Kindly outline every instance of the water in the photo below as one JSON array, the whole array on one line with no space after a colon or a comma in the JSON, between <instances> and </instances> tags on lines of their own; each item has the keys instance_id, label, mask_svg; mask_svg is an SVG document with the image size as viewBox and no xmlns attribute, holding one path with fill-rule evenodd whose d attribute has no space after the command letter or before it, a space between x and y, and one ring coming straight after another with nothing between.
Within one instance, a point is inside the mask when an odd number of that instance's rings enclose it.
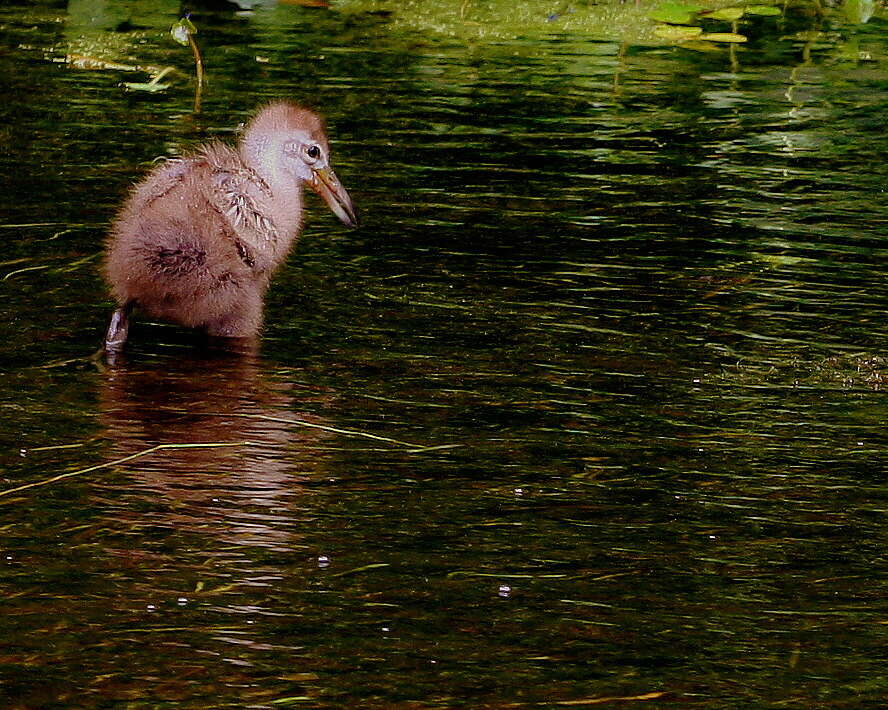
<instances>
[{"instance_id":1,"label":"water","mask_svg":"<svg viewBox=\"0 0 888 710\"><path fill-rule=\"evenodd\" d=\"M415 2L382 14L350 2L329 10L267 3L249 13L195 12L209 80L196 114L189 53L167 39L177 3L108 4L11 5L3 9L2 236L0 267L0 494L0 511L0 696L8 708L568 707L586 704L703 707L882 707L885 693L886 378L885 23L881 10L862 24L850 5L818 16L803 6L741 26L751 40L741 48L700 51L654 43L643 6L609 6L616 18L593 31L581 24L597 8L579 3L553 21L530 24L538 8L529 2L512 24L488 16L426 15ZM362 212L363 227L350 233L313 198L304 236L269 294L261 349L245 356L210 350L174 327L137 320L125 363L108 369L92 359L112 308L99 272L103 234L128 186L160 155L179 154L209 137L227 140L260 102L281 96L309 102L328 116L336 170ZM145 74L77 69L60 61L72 53L120 63L179 67L165 95L123 94L120 81L144 81Z\"/></svg>"}]
</instances>

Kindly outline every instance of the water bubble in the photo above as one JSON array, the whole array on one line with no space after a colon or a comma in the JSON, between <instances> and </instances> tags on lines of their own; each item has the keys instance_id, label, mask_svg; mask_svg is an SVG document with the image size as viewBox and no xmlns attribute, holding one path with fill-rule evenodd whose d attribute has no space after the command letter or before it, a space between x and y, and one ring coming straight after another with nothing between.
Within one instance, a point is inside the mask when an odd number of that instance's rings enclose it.
<instances>
[{"instance_id":1,"label":"water bubble","mask_svg":"<svg viewBox=\"0 0 888 710\"><path fill-rule=\"evenodd\" d=\"M511 596L512 590L511 586L503 584L499 586L498 591L498 596L502 598L507 598Z\"/></svg>"},{"instance_id":2,"label":"water bubble","mask_svg":"<svg viewBox=\"0 0 888 710\"><path fill-rule=\"evenodd\" d=\"M524 495L525 492L523 488L514 488L513 492L515 496L520 496Z\"/></svg>"},{"instance_id":3,"label":"water bubble","mask_svg":"<svg viewBox=\"0 0 888 710\"><path fill-rule=\"evenodd\" d=\"M150 612L151 612L155 611L157 607L153 604L149 604L146 606L146 610Z\"/></svg>"},{"instance_id":4,"label":"water bubble","mask_svg":"<svg viewBox=\"0 0 888 710\"><path fill-rule=\"evenodd\" d=\"M317 559L317 563L319 568L327 568L330 564L330 558L325 555L320 555Z\"/></svg>"},{"instance_id":5,"label":"water bubble","mask_svg":"<svg viewBox=\"0 0 888 710\"><path fill-rule=\"evenodd\" d=\"M188 599L185 597L178 597L177 602L180 606L184 606L188 603Z\"/></svg>"}]
</instances>

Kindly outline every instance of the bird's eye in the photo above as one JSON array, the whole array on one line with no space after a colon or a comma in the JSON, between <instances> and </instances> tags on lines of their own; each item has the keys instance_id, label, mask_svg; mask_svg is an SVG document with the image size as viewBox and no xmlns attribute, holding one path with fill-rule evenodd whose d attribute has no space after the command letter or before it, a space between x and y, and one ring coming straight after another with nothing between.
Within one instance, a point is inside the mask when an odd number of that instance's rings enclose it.
<instances>
[{"instance_id":1,"label":"bird's eye","mask_svg":"<svg viewBox=\"0 0 888 710\"><path fill-rule=\"evenodd\" d=\"M320 148L316 145L312 145L308 147L306 152L307 156L313 160L317 160L321 154Z\"/></svg>"}]
</instances>

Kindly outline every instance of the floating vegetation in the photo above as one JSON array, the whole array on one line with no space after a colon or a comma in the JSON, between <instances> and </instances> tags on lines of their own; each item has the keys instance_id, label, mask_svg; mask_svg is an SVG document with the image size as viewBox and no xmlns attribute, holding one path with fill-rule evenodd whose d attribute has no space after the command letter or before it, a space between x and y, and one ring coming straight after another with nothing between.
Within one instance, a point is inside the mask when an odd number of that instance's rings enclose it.
<instances>
[{"instance_id":1,"label":"floating vegetation","mask_svg":"<svg viewBox=\"0 0 888 710\"><path fill-rule=\"evenodd\" d=\"M747 41L747 38L743 35L736 33L706 33L699 35L697 39L713 42L732 43L743 43Z\"/></svg>"},{"instance_id":2,"label":"floating vegetation","mask_svg":"<svg viewBox=\"0 0 888 710\"><path fill-rule=\"evenodd\" d=\"M677 25L661 24L654 29L655 36L671 41L680 42L699 39L703 32L702 27Z\"/></svg>"},{"instance_id":3,"label":"floating vegetation","mask_svg":"<svg viewBox=\"0 0 888 710\"><path fill-rule=\"evenodd\" d=\"M148 81L140 82L135 81L121 82L121 86L128 92L161 93L169 89L173 85L160 81L177 70L173 66L161 67L133 62L126 62L107 59L96 55L108 50L104 46L106 39L111 45L113 33L107 32L101 34L102 42L92 45L90 54L69 52L61 59L52 60L63 62L73 69L94 71L145 72L149 77ZM194 60L197 85L195 100L195 110L199 109L205 74L202 57L194 37L198 30L187 14L170 27L170 35L177 43L191 48Z\"/></svg>"},{"instance_id":4,"label":"floating vegetation","mask_svg":"<svg viewBox=\"0 0 888 710\"><path fill-rule=\"evenodd\" d=\"M141 91L151 93L155 93L163 91L169 88L171 84L163 84L159 81L165 76L175 70L171 67L167 67L157 75L149 82L145 83L131 82L125 82L121 84L127 91Z\"/></svg>"},{"instance_id":5,"label":"floating vegetation","mask_svg":"<svg viewBox=\"0 0 888 710\"><path fill-rule=\"evenodd\" d=\"M460 447L463 444L452 444L428 446L377 435L357 430L345 429L297 419L258 414L236 413L211 413L206 416L232 417L257 419L289 424L300 427L311 428L342 435L365 438L388 443L408 448L408 453L422 453Z\"/></svg>"},{"instance_id":6,"label":"floating vegetation","mask_svg":"<svg viewBox=\"0 0 888 710\"><path fill-rule=\"evenodd\" d=\"M730 22L734 22L740 19L745 13L745 9L741 7L729 7L717 10L700 12L701 16L711 20L717 20Z\"/></svg>"},{"instance_id":7,"label":"floating vegetation","mask_svg":"<svg viewBox=\"0 0 888 710\"><path fill-rule=\"evenodd\" d=\"M176 443L160 444L119 459L72 471L0 491L0 498L32 488L51 484L65 479L108 468L137 459L156 452L174 449L245 447L255 445L250 441L232 442L192 443ZM408 453L414 454L451 449L462 445L454 444L426 446L360 431L329 426L303 420L255 414L223 413L208 413L208 416L247 418L279 422L301 427L305 427L347 436L371 439L406 448ZM78 447L82 444L69 444L36 448L29 451L39 451ZM342 575L384 565L379 564L339 574ZM22 455L27 455L27 450L21 449Z\"/></svg>"},{"instance_id":8,"label":"floating vegetation","mask_svg":"<svg viewBox=\"0 0 888 710\"><path fill-rule=\"evenodd\" d=\"M704 41L715 44L744 42L748 37L733 25L753 16L765 17L782 15L787 5L751 4L733 4L720 8L716 2L671 0L652 5L624 2L591 3L579 2L550 3L539 0L516 4L493 0L483 3L455 0L433 3L421 3L416 0L405 0L399 3L383 0L342 0L334 6L342 14L362 14L384 16L393 29L434 33L475 40L527 39L559 33L585 34L637 43L687 42L700 39L689 32L666 29L671 26L699 27L702 34L710 34ZM726 28L704 28L704 23L730 23ZM792 0L797 4L809 6L811 0Z\"/></svg>"},{"instance_id":9,"label":"floating vegetation","mask_svg":"<svg viewBox=\"0 0 888 710\"><path fill-rule=\"evenodd\" d=\"M105 60L99 57L75 53L71 53L64 56L63 61L72 68L90 71L118 71L133 72L142 71L146 72L150 75L156 75L164 70L155 66L147 65L127 64L113 61Z\"/></svg>"},{"instance_id":10,"label":"floating vegetation","mask_svg":"<svg viewBox=\"0 0 888 710\"><path fill-rule=\"evenodd\" d=\"M782 14L782 11L778 7L771 5L753 5L747 6L744 9L746 15L773 16L778 16Z\"/></svg>"},{"instance_id":11,"label":"floating vegetation","mask_svg":"<svg viewBox=\"0 0 888 710\"><path fill-rule=\"evenodd\" d=\"M190 16L186 15L171 26L170 33L173 39L181 45L190 47L194 58L197 84L195 99L195 110L199 110L204 80L204 69L202 57L194 37L197 32L197 27L190 21ZM172 85L159 81L175 70L170 66L157 73L149 82L125 82L121 85L128 91L136 91L148 93L158 93L167 90Z\"/></svg>"},{"instance_id":12,"label":"floating vegetation","mask_svg":"<svg viewBox=\"0 0 888 710\"><path fill-rule=\"evenodd\" d=\"M689 42L702 43L719 43L736 44L748 41L747 36L739 32L739 22L746 16L778 16L783 13L778 7L769 5L733 6L714 9L706 9L698 4L675 2L665 2L660 5L647 16L659 24L654 30L654 35L660 38L679 43ZM731 32L705 32L703 26L704 22L730 23Z\"/></svg>"},{"instance_id":13,"label":"floating vegetation","mask_svg":"<svg viewBox=\"0 0 888 710\"><path fill-rule=\"evenodd\" d=\"M662 4L648 15L650 18L658 22L666 23L676 25L692 25L697 22L699 13L703 10L702 6L694 4L679 3L673 2L667 2Z\"/></svg>"},{"instance_id":14,"label":"floating vegetation","mask_svg":"<svg viewBox=\"0 0 888 710\"><path fill-rule=\"evenodd\" d=\"M158 451L173 449L208 448L235 447L249 446L251 442L244 441L229 443L180 443L160 444L119 459L64 473L48 478L0 491L0 497L23 491L32 488L47 485L58 481L114 466L140 458Z\"/></svg>"},{"instance_id":15,"label":"floating vegetation","mask_svg":"<svg viewBox=\"0 0 888 710\"><path fill-rule=\"evenodd\" d=\"M791 360L779 365L770 365L764 369L745 363L740 363L724 371L722 378L734 384L752 386L781 386L794 389L841 389L862 392L883 390L888 382L888 360L884 356L867 353L853 353L816 358Z\"/></svg>"}]
</instances>

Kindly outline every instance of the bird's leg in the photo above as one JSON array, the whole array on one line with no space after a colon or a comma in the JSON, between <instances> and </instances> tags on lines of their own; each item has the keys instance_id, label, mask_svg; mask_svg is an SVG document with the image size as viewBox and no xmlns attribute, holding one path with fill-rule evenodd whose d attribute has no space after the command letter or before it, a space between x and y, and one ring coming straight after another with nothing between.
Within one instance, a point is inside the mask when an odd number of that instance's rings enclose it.
<instances>
[{"instance_id":1,"label":"bird's leg","mask_svg":"<svg viewBox=\"0 0 888 710\"><path fill-rule=\"evenodd\" d=\"M106 334L104 342L104 348L106 355L113 356L119 354L127 340L129 324L129 317L134 305L134 301L128 301L113 312Z\"/></svg>"}]
</instances>

